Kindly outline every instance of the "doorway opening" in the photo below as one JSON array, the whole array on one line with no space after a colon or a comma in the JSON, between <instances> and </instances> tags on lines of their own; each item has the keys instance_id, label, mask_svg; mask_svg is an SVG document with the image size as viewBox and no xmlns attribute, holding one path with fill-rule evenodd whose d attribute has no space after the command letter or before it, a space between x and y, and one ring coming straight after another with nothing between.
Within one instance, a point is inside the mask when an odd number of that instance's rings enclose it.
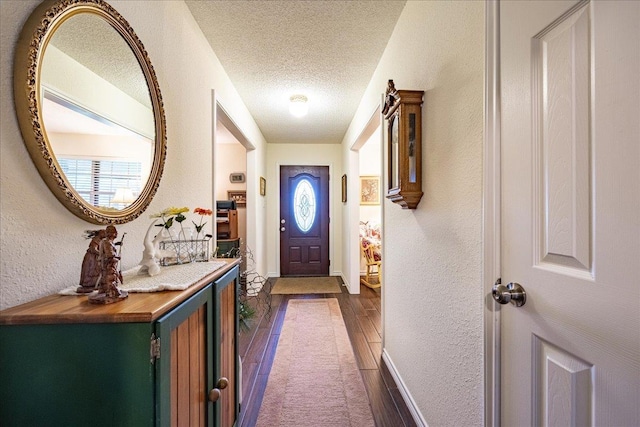
<instances>
[{"instance_id":1,"label":"doorway opening","mask_svg":"<svg viewBox=\"0 0 640 427\"><path fill-rule=\"evenodd\" d=\"M382 157L380 133L374 131L359 150L359 180L360 190L358 194L359 209L358 213L359 223L360 273L360 283L371 288L379 288L382 284L382 235L381 231L382 217L382 190L381 186L382 180Z\"/></svg>"},{"instance_id":2,"label":"doorway opening","mask_svg":"<svg viewBox=\"0 0 640 427\"><path fill-rule=\"evenodd\" d=\"M355 179L350 180L349 188L354 196L348 198L348 241L347 245L349 264L347 275L350 293L359 293L362 279L383 295L382 286L384 281L382 271L383 256L384 216L383 200L384 194L384 160L382 120L380 106L376 106L366 124L350 148L351 152L349 159L349 171ZM370 249L372 267L367 265L363 244ZM384 300L381 296L382 307L384 311Z\"/></svg>"},{"instance_id":3,"label":"doorway opening","mask_svg":"<svg viewBox=\"0 0 640 427\"><path fill-rule=\"evenodd\" d=\"M216 128L216 155L215 180L217 184L215 190L216 216L216 242L219 256L226 257L232 257L239 252L242 243L246 244L247 238L247 200L246 195L247 191L246 178L247 170L246 149L219 119Z\"/></svg>"},{"instance_id":4,"label":"doorway opening","mask_svg":"<svg viewBox=\"0 0 640 427\"><path fill-rule=\"evenodd\" d=\"M256 245L256 185L252 185L257 179L255 168L255 147L248 139L222 105L217 102L216 93L212 89L212 103L214 107L212 112L213 144L213 189L212 193L214 217L213 226L214 249L218 257L225 256L240 257L243 253L247 253ZM242 272L246 271L247 266L244 261L240 267ZM219 204L222 211L218 211Z\"/></svg>"}]
</instances>

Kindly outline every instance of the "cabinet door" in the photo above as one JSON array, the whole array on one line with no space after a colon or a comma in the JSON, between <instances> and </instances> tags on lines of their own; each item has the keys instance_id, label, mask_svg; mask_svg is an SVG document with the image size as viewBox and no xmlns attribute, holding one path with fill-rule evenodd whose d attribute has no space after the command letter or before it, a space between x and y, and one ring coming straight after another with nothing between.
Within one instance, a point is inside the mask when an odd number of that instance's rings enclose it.
<instances>
[{"instance_id":1,"label":"cabinet door","mask_svg":"<svg viewBox=\"0 0 640 427\"><path fill-rule=\"evenodd\" d=\"M214 283L214 293L215 315L214 327L215 335L215 348L214 361L215 371L214 376L217 386L224 384L219 380L226 377L227 383L225 388L220 389L220 396L214 405L215 425L222 427L232 427L235 423L239 412L238 355L238 315L237 297L239 282L238 275L240 269L236 266Z\"/></svg>"},{"instance_id":2,"label":"cabinet door","mask_svg":"<svg viewBox=\"0 0 640 427\"><path fill-rule=\"evenodd\" d=\"M160 345L160 356L156 361L156 421L158 426L214 426L213 405L208 399L208 393L213 387L213 368L212 359L213 351L212 330L213 315L212 288L211 284L194 295L174 310L156 322L156 335Z\"/></svg>"},{"instance_id":3,"label":"cabinet door","mask_svg":"<svg viewBox=\"0 0 640 427\"><path fill-rule=\"evenodd\" d=\"M154 374L149 355L150 337L153 331L151 323L114 323L92 324L67 324L3 325L0 329L0 425L4 427L43 426L75 426L110 427L114 426L151 427L154 423Z\"/></svg>"}]
</instances>

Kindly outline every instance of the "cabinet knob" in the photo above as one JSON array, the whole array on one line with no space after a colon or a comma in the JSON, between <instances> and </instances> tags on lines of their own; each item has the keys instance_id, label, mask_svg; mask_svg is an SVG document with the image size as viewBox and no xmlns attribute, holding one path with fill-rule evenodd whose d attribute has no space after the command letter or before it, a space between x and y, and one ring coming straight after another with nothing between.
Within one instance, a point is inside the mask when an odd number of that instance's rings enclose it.
<instances>
[{"instance_id":1,"label":"cabinet knob","mask_svg":"<svg viewBox=\"0 0 640 427\"><path fill-rule=\"evenodd\" d=\"M218 381L215 387L221 390L226 389L229 384L229 380L225 377L221 377Z\"/></svg>"},{"instance_id":2,"label":"cabinet knob","mask_svg":"<svg viewBox=\"0 0 640 427\"><path fill-rule=\"evenodd\" d=\"M221 390L227 388L229 384L229 380L225 377L221 377L217 382L215 388L211 389L208 396L210 402L216 402L221 396Z\"/></svg>"},{"instance_id":3,"label":"cabinet knob","mask_svg":"<svg viewBox=\"0 0 640 427\"><path fill-rule=\"evenodd\" d=\"M220 389L216 388L214 388L210 390L208 397L210 402L215 402L220 398L221 394L221 393Z\"/></svg>"}]
</instances>

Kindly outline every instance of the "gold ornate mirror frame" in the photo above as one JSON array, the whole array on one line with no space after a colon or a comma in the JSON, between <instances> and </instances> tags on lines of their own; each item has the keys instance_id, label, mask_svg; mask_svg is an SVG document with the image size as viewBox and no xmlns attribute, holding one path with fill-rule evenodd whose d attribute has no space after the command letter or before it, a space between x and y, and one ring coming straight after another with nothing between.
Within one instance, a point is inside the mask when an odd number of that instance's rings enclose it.
<instances>
[{"instance_id":1,"label":"gold ornate mirror frame","mask_svg":"<svg viewBox=\"0 0 640 427\"><path fill-rule=\"evenodd\" d=\"M144 212L158 189L164 166L166 155L166 125L164 109L160 90L155 72L142 43L126 20L111 6L102 0L59 0L44 2L35 9L25 24L17 44L14 66L14 94L16 111L21 130L26 146L35 165L41 176L53 193L64 206L80 218L95 224L120 224L132 221ZM103 209L91 205L80 196L66 178L53 152L45 131L42 113L42 101L39 93L41 65L46 47L57 28L70 17L81 13L91 13L104 19L118 32L129 46L138 61L147 83L154 117L155 137L154 153L149 176L136 200L122 210Z\"/></svg>"}]
</instances>

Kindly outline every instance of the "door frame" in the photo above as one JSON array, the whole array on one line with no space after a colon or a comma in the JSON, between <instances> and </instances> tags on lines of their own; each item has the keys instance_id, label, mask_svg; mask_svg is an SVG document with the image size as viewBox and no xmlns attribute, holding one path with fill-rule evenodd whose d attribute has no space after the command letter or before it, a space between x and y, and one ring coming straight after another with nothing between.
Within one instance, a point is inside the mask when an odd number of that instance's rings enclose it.
<instances>
[{"instance_id":1,"label":"door frame","mask_svg":"<svg viewBox=\"0 0 640 427\"><path fill-rule=\"evenodd\" d=\"M318 266L308 262L300 264L307 265L300 269L305 271L292 272L296 269L291 262L290 257L286 257L284 265L282 261L284 252L291 249L291 239L305 241L300 245L305 246L309 244L308 239L319 240L321 249L321 259L327 256L326 274L330 275L331 260L330 255L330 241L329 232L331 219L330 204L330 193L329 189L331 185L330 170L327 165L281 165L279 172L280 197L278 203L279 222L289 220L279 232L281 246L279 251L280 257L280 276L283 277L283 270L287 269L289 277L294 276L304 276L311 277L324 275L324 260L319 263L320 274L310 272ZM293 235L292 230L297 222L294 212L296 208L291 198L296 192L297 185L292 185L291 180L295 180L299 184L308 178L299 178L302 174L312 179L317 179L317 188L311 191L316 191L316 213L317 217L311 224L318 224L319 234L314 237L305 237L306 231L300 235ZM282 199L282 189L283 185L290 193ZM283 213L283 204L288 207L289 212ZM322 206L326 195L327 207ZM283 235L288 236L288 240L283 239ZM287 175L284 180L282 174ZM324 213L328 215L324 218ZM286 232L281 231L286 228Z\"/></svg>"},{"instance_id":2,"label":"door frame","mask_svg":"<svg viewBox=\"0 0 640 427\"><path fill-rule=\"evenodd\" d=\"M484 312L483 316L484 342L484 427L501 427L501 418L500 356L501 350L500 311L491 295L491 290L497 278L501 278L501 156L501 147L500 58L500 33L499 0L485 0L485 74L483 173L483 268L482 275Z\"/></svg>"},{"instance_id":3,"label":"door frame","mask_svg":"<svg viewBox=\"0 0 640 427\"><path fill-rule=\"evenodd\" d=\"M215 212L216 192L219 184L216 179L216 168L218 156L217 124L219 120L245 149L246 175L246 196L248 201L246 208L246 234L245 245L253 251L256 257L256 264L261 265L266 264L266 255L259 249L257 236L258 222L257 210L259 189L258 190L257 156L256 147L240 128L238 124L228 112L217 96L215 89L211 89L211 140L212 148L211 152L212 158L212 187L211 192L212 208ZM213 238L213 251L217 244L216 222L212 221L211 227Z\"/></svg>"},{"instance_id":4,"label":"door frame","mask_svg":"<svg viewBox=\"0 0 640 427\"><path fill-rule=\"evenodd\" d=\"M381 94L382 103L376 105L371 113L367 122L349 149L349 161L348 170L352 177L348 178L348 186L347 193L352 196L348 197L346 206L347 212L346 219L346 232L342 234L347 236L343 244L344 251L348 254L343 273L343 281L347 284L350 294L360 294L360 260L361 256L360 247L359 222L359 213L360 205L359 201L360 151L367 141L378 131L381 141L385 140L381 117L381 107L384 101L384 94ZM382 240L384 242L384 196L386 189L384 181L386 174L384 154L385 150L384 143L380 143L381 179L381 201L380 205L381 219L380 228ZM382 316L384 320L384 292L386 288L382 287L380 291L382 296ZM385 259L385 245L382 244L382 258ZM383 284L384 282L384 267L383 269Z\"/></svg>"},{"instance_id":5,"label":"door frame","mask_svg":"<svg viewBox=\"0 0 640 427\"><path fill-rule=\"evenodd\" d=\"M277 201L278 207L276 211L275 225L279 230L280 211L279 200L280 202L280 170L281 166L324 166L329 168L329 258L330 262L329 267L329 276L341 275L335 272L336 261L335 254L335 246L334 229L335 219L331 220L335 216L333 199L334 197L334 186L337 181L340 186L340 180L335 180L334 167L333 162L307 162L301 161L292 163L288 162L283 163L275 162L275 172L276 182L273 186L273 191L274 195L272 200ZM274 277L281 277L281 255L280 253L281 235L279 231L275 235L273 250L275 255L275 262L276 274Z\"/></svg>"}]
</instances>

